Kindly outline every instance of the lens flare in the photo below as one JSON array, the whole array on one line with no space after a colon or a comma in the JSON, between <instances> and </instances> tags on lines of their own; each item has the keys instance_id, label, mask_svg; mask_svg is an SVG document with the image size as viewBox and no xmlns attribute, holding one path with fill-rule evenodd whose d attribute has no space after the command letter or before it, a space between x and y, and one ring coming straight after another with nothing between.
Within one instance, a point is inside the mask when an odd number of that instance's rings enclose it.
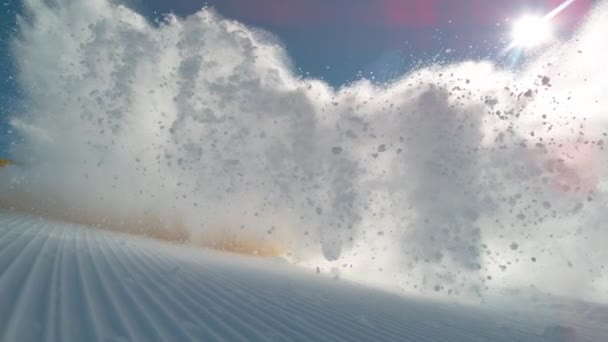
<instances>
[{"instance_id":1,"label":"lens flare","mask_svg":"<svg viewBox=\"0 0 608 342\"><path fill-rule=\"evenodd\" d=\"M527 15L518 20L514 25L512 33L513 37L513 44L518 47L527 48L532 48L549 42L553 37L553 31L549 21L542 17Z\"/></svg>"},{"instance_id":2,"label":"lens flare","mask_svg":"<svg viewBox=\"0 0 608 342\"><path fill-rule=\"evenodd\" d=\"M528 49L540 46L549 42L553 39L553 29L550 21L559 14L573 4L577 0L566 0L544 16L526 15L515 22L512 28L512 43L503 51L503 55L515 48L519 48Z\"/></svg>"},{"instance_id":3,"label":"lens flare","mask_svg":"<svg viewBox=\"0 0 608 342\"><path fill-rule=\"evenodd\" d=\"M13 164L13 162L9 160L5 159L0 159L0 168L8 166L12 164Z\"/></svg>"}]
</instances>

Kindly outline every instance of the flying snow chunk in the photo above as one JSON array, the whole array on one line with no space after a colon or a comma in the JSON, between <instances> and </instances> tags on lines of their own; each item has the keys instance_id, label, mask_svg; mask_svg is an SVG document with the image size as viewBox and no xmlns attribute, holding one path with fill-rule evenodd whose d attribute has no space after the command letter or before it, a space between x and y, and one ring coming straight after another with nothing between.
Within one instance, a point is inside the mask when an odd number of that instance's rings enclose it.
<instances>
[{"instance_id":1,"label":"flying snow chunk","mask_svg":"<svg viewBox=\"0 0 608 342\"><path fill-rule=\"evenodd\" d=\"M321 246L322 248L322 252L327 261L334 261L340 258L342 250L342 244L339 240L335 239L324 239Z\"/></svg>"}]
</instances>

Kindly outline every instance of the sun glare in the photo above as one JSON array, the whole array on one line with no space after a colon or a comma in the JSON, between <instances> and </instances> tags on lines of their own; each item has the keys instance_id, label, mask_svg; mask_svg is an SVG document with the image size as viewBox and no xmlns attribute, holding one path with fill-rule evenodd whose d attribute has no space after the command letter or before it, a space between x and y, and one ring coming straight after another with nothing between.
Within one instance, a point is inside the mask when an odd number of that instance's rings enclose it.
<instances>
[{"instance_id":1,"label":"sun glare","mask_svg":"<svg viewBox=\"0 0 608 342\"><path fill-rule=\"evenodd\" d=\"M513 26L512 36L513 40L513 45L522 48L532 48L549 42L553 36L551 24L548 19L542 17L527 15L518 20Z\"/></svg>"}]
</instances>

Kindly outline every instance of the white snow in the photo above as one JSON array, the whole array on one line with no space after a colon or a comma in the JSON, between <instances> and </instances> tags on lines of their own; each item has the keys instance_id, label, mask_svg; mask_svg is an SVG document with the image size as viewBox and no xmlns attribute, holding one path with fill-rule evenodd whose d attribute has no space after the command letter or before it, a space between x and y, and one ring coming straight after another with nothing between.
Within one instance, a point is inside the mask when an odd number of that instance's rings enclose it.
<instances>
[{"instance_id":1,"label":"white snow","mask_svg":"<svg viewBox=\"0 0 608 342\"><path fill-rule=\"evenodd\" d=\"M602 341L608 336L608 308L596 305L566 307L522 313L429 301L400 296L302 270L278 260L246 257L205 250L197 250L132 236L108 232L77 225L61 223L13 212L0 211L0 341L213 341L217 340L282 341L427 341L431 342L520 341Z\"/></svg>"}]
</instances>

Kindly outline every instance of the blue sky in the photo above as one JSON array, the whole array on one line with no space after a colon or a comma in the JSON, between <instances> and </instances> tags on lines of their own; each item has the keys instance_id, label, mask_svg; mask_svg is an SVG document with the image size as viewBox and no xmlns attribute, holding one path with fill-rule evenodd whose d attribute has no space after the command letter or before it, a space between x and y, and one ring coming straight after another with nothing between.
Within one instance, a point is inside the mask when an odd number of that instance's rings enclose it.
<instances>
[{"instance_id":1,"label":"blue sky","mask_svg":"<svg viewBox=\"0 0 608 342\"><path fill-rule=\"evenodd\" d=\"M336 87L357 78L360 70L366 78L373 73L378 81L385 81L398 76L419 65L437 62L452 62L467 59L491 59L498 55L509 39L510 31L509 21L527 12L544 14L560 4L562 0L334 0L176 0L172 1L156 0L139 0L138 10L150 17L160 13L173 12L179 15L191 14L206 4L217 9L223 15L257 27L263 28L277 35L284 44L297 69L316 77L321 77ZM563 12L555 23L560 34L567 35L587 12L592 0L577 0L568 10Z\"/></svg>"},{"instance_id":2,"label":"blue sky","mask_svg":"<svg viewBox=\"0 0 608 342\"><path fill-rule=\"evenodd\" d=\"M509 21L527 11L543 13L559 4L560 0L335 0L173 0L135 0L130 5L151 19L169 11L181 16L190 15L206 5L216 8L222 15L273 32L284 45L293 62L295 71L303 75L320 78L337 87L363 76L381 82L397 77L418 66L438 62L453 62L468 59L494 59L505 45L509 35ZM19 111L19 106L24 104L20 97L8 44L16 30L15 17L20 7L20 0L3 0L0 4L0 100L0 155L5 154L11 140L5 118ZM568 35L584 16L592 4L592 0L579 0L558 18L558 28L563 35Z\"/></svg>"},{"instance_id":3,"label":"blue sky","mask_svg":"<svg viewBox=\"0 0 608 342\"><path fill-rule=\"evenodd\" d=\"M15 72L10 54L9 44L10 38L15 32L16 13L19 9L19 3L15 0L5 0L0 3L0 156L5 155L10 141L10 136L8 133L7 117L15 111L20 99L17 85L15 81Z\"/></svg>"}]
</instances>

